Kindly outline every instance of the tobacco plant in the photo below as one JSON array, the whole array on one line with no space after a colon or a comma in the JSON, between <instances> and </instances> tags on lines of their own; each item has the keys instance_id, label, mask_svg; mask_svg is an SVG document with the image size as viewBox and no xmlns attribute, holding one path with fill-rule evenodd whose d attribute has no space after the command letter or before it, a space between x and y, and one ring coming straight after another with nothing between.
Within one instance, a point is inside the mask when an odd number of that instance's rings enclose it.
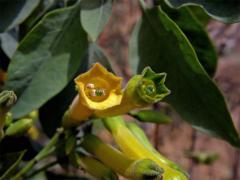
<instances>
[{"instance_id":1,"label":"tobacco plant","mask_svg":"<svg viewBox=\"0 0 240 180\"><path fill-rule=\"evenodd\" d=\"M213 19L226 23L236 23L240 21L240 2L233 0L228 1L224 0L154 0L150 1L134 0L139 3L141 15L134 27L129 42L129 65L133 76L123 85L123 79L114 73L116 67L98 43L99 37L112 14L112 7L116 0L0 0L0 79L1 83L0 104L0 179L50 179L54 176L59 179L117 179L121 176L130 179L138 180L149 179L182 180L188 179L189 175L184 169L155 150L137 121L156 123L170 123L169 117L152 106L161 101L167 103L187 122L194 128L215 137L222 139L236 148L240 148L240 140L239 135L233 124L230 114L222 94L212 79L216 70L217 62L217 56L216 51L205 29L209 20ZM95 129L103 129L107 130L117 146L106 142L98 136ZM57 175L47 170L58 164L61 168L61 172ZM130 122L126 120L130 117L135 120ZM81 168L85 172L78 172Z\"/></svg>"}]
</instances>

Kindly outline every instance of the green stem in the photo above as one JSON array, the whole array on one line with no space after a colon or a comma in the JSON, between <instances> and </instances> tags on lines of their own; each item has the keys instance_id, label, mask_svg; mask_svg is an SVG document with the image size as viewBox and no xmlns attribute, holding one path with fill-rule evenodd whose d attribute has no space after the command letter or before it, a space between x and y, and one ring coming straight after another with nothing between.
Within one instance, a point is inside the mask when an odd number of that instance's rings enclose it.
<instances>
[{"instance_id":1,"label":"green stem","mask_svg":"<svg viewBox=\"0 0 240 180\"><path fill-rule=\"evenodd\" d=\"M23 176L30 170L32 169L35 164L49 155L55 150L55 146L58 141L59 137L64 131L64 130L62 127L58 129L57 130L55 134L50 140L48 144L35 156L32 160L27 163L25 167L20 170L12 179L13 180L17 180L21 178Z\"/></svg>"},{"instance_id":2,"label":"green stem","mask_svg":"<svg viewBox=\"0 0 240 180\"><path fill-rule=\"evenodd\" d=\"M142 9L143 10L147 9L146 8L146 4L144 0L139 0L140 4L140 6Z\"/></svg>"},{"instance_id":3,"label":"green stem","mask_svg":"<svg viewBox=\"0 0 240 180\"><path fill-rule=\"evenodd\" d=\"M48 164L47 164L33 172L26 177L28 179L43 171L44 171L53 166L57 164L59 162L57 160L52 162Z\"/></svg>"}]
</instances>

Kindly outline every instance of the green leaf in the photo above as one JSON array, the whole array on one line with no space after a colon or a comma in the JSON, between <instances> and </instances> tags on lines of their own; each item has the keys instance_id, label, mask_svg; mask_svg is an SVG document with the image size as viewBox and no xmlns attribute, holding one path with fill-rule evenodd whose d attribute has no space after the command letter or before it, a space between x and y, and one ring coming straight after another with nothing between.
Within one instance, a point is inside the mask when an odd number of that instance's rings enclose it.
<instances>
[{"instance_id":1,"label":"green leaf","mask_svg":"<svg viewBox=\"0 0 240 180\"><path fill-rule=\"evenodd\" d=\"M0 156L0 165L1 173L4 172L0 178L0 179L4 180L5 179L10 179L10 178L15 172L17 167L21 161L23 157L26 152L26 150L22 151L13 153L4 154L3 156Z\"/></svg>"},{"instance_id":2,"label":"green leaf","mask_svg":"<svg viewBox=\"0 0 240 180\"><path fill-rule=\"evenodd\" d=\"M5 89L10 89L17 93L18 100L15 106L13 107L12 112L15 118L23 116L35 109L40 107L52 97L61 91L73 77L80 65L84 53L87 46L87 36L81 26L79 19L77 18L79 14L79 5L77 5L72 7L60 9L51 12L46 15L33 29L24 39L19 46L11 61L8 71L8 78L6 82Z\"/></svg>"},{"instance_id":3,"label":"green leaf","mask_svg":"<svg viewBox=\"0 0 240 180\"><path fill-rule=\"evenodd\" d=\"M40 1L41 0L1 0L0 3L0 27L0 32L2 32L6 31L23 22L32 12L38 5Z\"/></svg>"},{"instance_id":4,"label":"green leaf","mask_svg":"<svg viewBox=\"0 0 240 180\"><path fill-rule=\"evenodd\" d=\"M16 50L18 45L18 41L17 40L14 36L13 33L9 32L4 32L6 33L0 33L0 45L2 48L2 49L6 55L10 58L11 58Z\"/></svg>"},{"instance_id":5,"label":"green leaf","mask_svg":"<svg viewBox=\"0 0 240 180\"><path fill-rule=\"evenodd\" d=\"M171 91L171 93L165 100L181 115L183 119L192 124L196 128L212 135L217 136L231 143L233 146L240 147L240 141L239 136L234 127L229 113L222 95L216 86L211 80L200 64L194 51L191 45L177 25L159 8L154 8L143 12L142 20L138 23L133 33L133 36L131 42L138 42L137 47L130 47L130 51L134 59L129 60L136 62L130 64L140 73L145 66L151 66L152 69L157 72L167 72L166 85Z\"/></svg>"},{"instance_id":6,"label":"green leaf","mask_svg":"<svg viewBox=\"0 0 240 180\"><path fill-rule=\"evenodd\" d=\"M159 111L151 110L142 110L140 111L134 112L130 112L129 115L133 116L133 117L142 122L148 122L160 124L167 124L171 122L171 118L163 113Z\"/></svg>"},{"instance_id":7,"label":"green leaf","mask_svg":"<svg viewBox=\"0 0 240 180\"><path fill-rule=\"evenodd\" d=\"M217 20L221 21L225 23L235 23L240 21L240 1L236 0L165 0L170 6L177 7L189 5L197 5L202 6L209 15L213 18Z\"/></svg>"},{"instance_id":8,"label":"green leaf","mask_svg":"<svg viewBox=\"0 0 240 180\"><path fill-rule=\"evenodd\" d=\"M56 130L60 125L61 127L61 122L64 114L67 110L72 102L77 92L75 88L75 84L73 78L64 89L59 93L51 99L40 108L39 113L40 122L44 131L47 135L48 137L52 137L56 131ZM84 60L80 67L80 68L75 75L76 76L86 71L87 69L87 61L85 57Z\"/></svg>"},{"instance_id":9,"label":"green leaf","mask_svg":"<svg viewBox=\"0 0 240 180\"><path fill-rule=\"evenodd\" d=\"M162 7L164 11L168 14L171 19L174 20L184 33L190 41L194 48L197 54L199 60L202 65L211 77L212 76L214 75L217 65L217 54L215 49L206 31L203 26L196 18L191 12L189 7L182 7L178 9L172 9L167 6L163 4L161 7Z\"/></svg>"},{"instance_id":10,"label":"green leaf","mask_svg":"<svg viewBox=\"0 0 240 180\"><path fill-rule=\"evenodd\" d=\"M199 6L189 6L187 7L191 12L204 27L206 27L209 22L211 19L209 15L204 11L204 9Z\"/></svg>"},{"instance_id":11,"label":"green leaf","mask_svg":"<svg viewBox=\"0 0 240 180\"><path fill-rule=\"evenodd\" d=\"M80 17L82 25L85 30L89 35L93 41L96 41L99 35L103 30L108 21L112 11L112 0L82 0L80 4L81 6Z\"/></svg>"},{"instance_id":12,"label":"green leaf","mask_svg":"<svg viewBox=\"0 0 240 180\"><path fill-rule=\"evenodd\" d=\"M88 56L88 63L89 69L91 65L98 62L99 63L105 67L108 71L113 72L114 72L111 65L111 60L110 62L109 58L101 47L99 47L96 43L92 43L89 45Z\"/></svg>"}]
</instances>

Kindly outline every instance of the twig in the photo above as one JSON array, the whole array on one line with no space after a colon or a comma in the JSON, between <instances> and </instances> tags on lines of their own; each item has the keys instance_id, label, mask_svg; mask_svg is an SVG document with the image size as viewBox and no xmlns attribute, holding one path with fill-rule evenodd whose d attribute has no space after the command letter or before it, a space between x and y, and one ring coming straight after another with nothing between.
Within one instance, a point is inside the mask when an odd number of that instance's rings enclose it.
<instances>
[{"instance_id":1,"label":"twig","mask_svg":"<svg viewBox=\"0 0 240 180\"><path fill-rule=\"evenodd\" d=\"M159 142L159 129L160 125L159 124L155 124L154 127L153 141L155 149L158 150ZM155 110L159 110L159 105L160 104L156 103L153 105L153 109Z\"/></svg>"},{"instance_id":2,"label":"twig","mask_svg":"<svg viewBox=\"0 0 240 180\"><path fill-rule=\"evenodd\" d=\"M239 150L235 150L234 157L234 161L232 167L232 180L234 180L239 179L239 175L238 171L240 164L240 154ZM240 128L240 118L238 118L238 128Z\"/></svg>"},{"instance_id":3,"label":"twig","mask_svg":"<svg viewBox=\"0 0 240 180\"><path fill-rule=\"evenodd\" d=\"M35 156L32 160L27 163L25 167L20 170L11 180L17 180L21 179L21 177L25 175L28 171L32 169L35 164L49 155L55 150L55 145L57 144L59 137L64 131L64 129L63 128L59 128L46 146Z\"/></svg>"},{"instance_id":4,"label":"twig","mask_svg":"<svg viewBox=\"0 0 240 180\"><path fill-rule=\"evenodd\" d=\"M57 160L56 160L52 162L48 164L47 164L33 172L27 176L26 177L27 179L32 177L41 172L46 170L51 167L59 163L58 162Z\"/></svg>"},{"instance_id":5,"label":"twig","mask_svg":"<svg viewBox=\"0 0 240 180\"><path fill-rule=\"evenodd\" d=\"M159 126L161 125L157 124L155 125L154 134L154 138L153 136L154 140L154 146L156 150L158 150L159 142Z\"/></svg>"},{"instance_id":6,"label":"twig","mask_svg":"<svg viewBox=\"0 0 240 180\"><path fill-rule=\"evenodd\" d=\"M190 152L193 152L194 151L196 147L197 133L195 129L192 130L191 141L191 145L189 149ZM195 163L193 159L190 159L190 163L188 171L190 176L190 180L191 178L191 176L193 172L194 166L195 168Z\"/></svg>"}]
</instances>

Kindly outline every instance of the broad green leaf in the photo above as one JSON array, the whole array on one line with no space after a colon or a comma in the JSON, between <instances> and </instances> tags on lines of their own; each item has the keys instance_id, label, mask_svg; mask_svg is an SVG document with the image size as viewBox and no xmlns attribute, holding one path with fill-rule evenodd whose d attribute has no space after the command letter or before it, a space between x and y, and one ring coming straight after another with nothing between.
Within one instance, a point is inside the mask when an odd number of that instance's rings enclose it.
<instances>
[{"instance_id":1,"label":"broad green leaf","mask_svg":"<svg viewBox=\"0 0 240 180\"><path fill-rule=\"evenodd\" d=\"M15 118L25 115L33 110L38 108L63 89L72 78L78 69L87 45L87 36L81 26L79 19L79 5L77 5L72 7L60 9L51 12L46 15L21 42L16 52L11 61L8 71L8 78L6 82L5 89L9 89L14 91L17 94L18 100L15 106L13 107L12 112Z\"/></svg>"},{"instance_id":2,"label":"broad green leaf","mask_svg":"<svg viewBox=\"0 0 240 180\"><path fill-rule=\"evenodd\" d=\"M61 127L61 123L64 113L66 112L74 98L77 93L75 86L74 80L72 79L64 89L59 93L42 106L39 111L39 116L41 125L44 131L47 135L48 137L52 137L56 131L56 130L60 125ZM87 71L87 61L85 57L84 60L75 76L84 72Z\"/></svg>"},{"instance_id":3,"label":"broad green leaf","mask_svg":"<svg viewBox=\"0 0 240 180\"><path fill-rule=\"evenodd\" d=\"M143 16L133 33L132 42L138 42L137 47L130 47L130 51L132 55L135 53L134 59L130 59L130 61L136 61L131 63L140 73L145 66L151 66L152 69L157 72L167 72L166 85L171 91L171 94L165 99L182 117L185 120L194 126L194 127L207 133L221 138L232 144L233 146L240 147L240 141L239 136L234 127L229 113L222 95L216 86L211 80L200 64L193 48L183 33L179 28L161 9L156 7L157 8L150 9L143 11Z\"/></svg>"},{"instance_id":4,"label":"broad green leaf","mask_svg":"<svg viewBox=\"0 0 240 180\"><path fill-rule=\"evenodd\" d=\"M0 179L2 180L6 179L10 179L15 172L17 167L22 159L24 155L26 152L26 150L22 151L13 153L4 154L3 156L0 156L0 165L1 173L4 172L2 173L4 174L0 174Z\"/></svg>"},{"instance_id":5,"label":"broad green leaf","mask_svg":"<svg viewBox=\"0 0 240 180\"><path fill-rule=\"evenodd\" d=\"M178 9L172 9L167 6L163 4L162 6L161 6L171 19L174 20L184 33L190 41L194 48L200 62L204 68L208 73L211 76L213 76L215 72L217 64L217 54L215 49L206 31L203 26L190 11L189 7L182 7Z\"/></svg>"},{"instance_id":6,"label":"broad green leaf","mask_svg":"<svg viewBox=\"0 0 240 180\"><path fill-rule=\"evenodd\" d=\"M23 22L31 13L37 6L39 4L40 0L1 0L0 3L0 32L3 32L10 29L19 24Z\"/></svg>"},{"instance_id":7,"label":"broad green leaf","mask_svg":"<svg viewBox=\"0 0 240 180\"><path fill-rule=\"evenodd\" d=\"M112 11L112 0L82 0L80 4L81 6L80 17L82 25L85 30L89 35L91 39L91 40L96 41L96 40L101 32L102 32L105 26L108 21Z\"/></svg>"},{"instance_id":8,"label":"broad green leaf","mask_svg":"<svg viewBox=\"0 0 240 180\"><path fill-rule=\"evenodd\" d=\"M204 11L204 9L199 6L188 6L188 8L191 12L204 27L206 27L209 22L211 19L209 15Z\"/></svg>"},{"instance_id":9,"label":"broad green leaf","mask_svg":"<svg viewBox=\"0 0 240 180\"><path fill-rule=\"evenodd\" d=\"M238 0L165 0L170 6L177 7L188 5L197 5L202 6L209 15L213 18L217 20L221 21L225 23L235 23L240 21L240 1Z\"/></svg>"},{"instance_id":10,"label":"broad green leaf","mask_svg":"<svg viewBox=\"0 0 240 180\"><path fill-rule=\"evenodd\" d=\"M89 46L88 55L88 63L89 69L91 65L97 62L104 66L108 71L113 72L113 70L111 64L110 64L111 62L108 57L105 53L104 50L95 43L91 43Z\"/></svg>"},{"instance_id":11,"label":"broad green leaf","mask_svg":"<svg viewBox=\"0 0 240 180\"><path fill-rule=\"evenodd\" d=\"M75 86L74 80L72 79L64 89L41 107L39 113L40 121L43 129L46 134L50 137L54 134L56 130L61 124L62 118L64 114L67 110L72 101L77 93ZM112 71L110 64L108 63L108 59L107 57L98 45L94 43L90 43L83 59L83 62L80 67L78 71L75 75L75 77L82 73L86 72L91 65L97 62L101 63L104 67L111 71Z\"/></svg>"},{"instance_id":12,"label":"broad green leaf","mask_svg":"<svg viewBox=\"0 0 240 180\"><path fill-rule=\"evenodd\" d=\"M48 137L52 137L56 131L56 130L60 125L61 127L61 123L64 113L66 112L75 96L77 92L76 93L75 86L73 79L60 93L51 99L40 108L39 113L39 117L42 128Z\"/></svg>"}]
</instances>

